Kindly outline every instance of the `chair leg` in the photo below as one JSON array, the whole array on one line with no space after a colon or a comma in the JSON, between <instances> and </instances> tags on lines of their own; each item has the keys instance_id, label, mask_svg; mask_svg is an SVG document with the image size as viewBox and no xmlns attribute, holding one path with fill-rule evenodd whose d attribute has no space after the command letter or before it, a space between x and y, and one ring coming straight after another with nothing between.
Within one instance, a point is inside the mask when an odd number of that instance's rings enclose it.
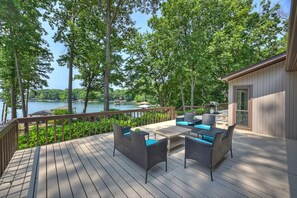
<instances>
[{"instance_id":1,"label":"chair leg","mask_svg":"<svg viewBox=\"0 0 297 198\"><path fill-rule=\"evenodd\" d=\"M113 153L113 158L115 155L115 148L114 146Z\"/></svg>"},{"instance_id":2,"label":"chair leg","mask_svg":"<svg viewBox=\"0 0 297 198\"><path fill-rule=\"evenodd\" d=\"M146 170L145 183L146 185L147 182L148 170Z\"/></svg>"},{"instance_id":3,"label":"chair leg","mask_svg":"<svg viewBox=\"0 0 297 198\"><path fill-rule=\"evenodd\" d=\"M231 154L231 158L233 158L233 156L232 145L230 149Z\"/></svg>"},{"instance_id":4,"label":"chair leg","mask_svg":"<svg viewBox=\"0 0 297 198\"><path fill-rule=\"evenodd\" d=\"M165 162L165 170L167 173L167 159Z\"/></svg>"},{"instance_id":5,"label":"chair leg","mask_svg":"<svg viewBox=\"0 0 297 198\"><path fill-rule=\"evenodd\" d=\"M210 168L211 181L213 181L213 169L211 165Z\"/></svg>"},{"instance_id":6,"label":"chair leg","mask_svg":"<svg viewBox=\"0 0 297 198\"><path fill-rule=\"evenodd\" d=\"M186 168L186 156L184 159L184 168Z\"/></svg>"}]
</instances>

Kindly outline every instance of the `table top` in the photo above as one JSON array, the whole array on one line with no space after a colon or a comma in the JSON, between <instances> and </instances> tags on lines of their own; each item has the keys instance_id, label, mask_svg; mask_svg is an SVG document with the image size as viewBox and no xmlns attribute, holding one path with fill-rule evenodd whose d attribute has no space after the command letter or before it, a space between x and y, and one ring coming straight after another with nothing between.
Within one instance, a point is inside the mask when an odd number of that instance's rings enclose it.
<instances>
[{"instance_id":1,"label":"table top","mask_svg":"<svg viewBox=\"0 0 297 198\"><path fill-rule=\"evenodd\" d=\"M149 135L149 133L144 131L139 131L141 132L137 132L140 133L142 135Z\"/></svg>"},{"instance_id":2,"label":"table top","mask_svg":"<svg viewBox=\"0 0 297 198\"><path fill-rule=\"evenodd\" d=\"M201 135L205 135L213 137L218 133L225 132L225 130L220 128L213 128L210 130L204 130L196 131L194 132Z\"/></svg>"},{"instance_id":3,"label":"table top","mask_svg":"<svg viewBox=\"0 0 297 198\"><path fill-rule=\"evenodd\" d=\"M169 126L165 128L161 128L153 130L153 133L169 138L170 138L186 133L191 132L191 129L177 126Z\"/></svg>"}]
</instances>

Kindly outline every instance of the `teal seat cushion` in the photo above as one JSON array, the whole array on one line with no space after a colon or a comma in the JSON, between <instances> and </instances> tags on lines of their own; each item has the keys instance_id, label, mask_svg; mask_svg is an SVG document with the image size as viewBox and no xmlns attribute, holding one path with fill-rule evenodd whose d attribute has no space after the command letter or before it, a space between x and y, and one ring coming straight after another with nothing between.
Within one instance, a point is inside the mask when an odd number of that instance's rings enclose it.
<instances>
[{"instance_id":1,"label":"teal seat cushion","mask_svg":"<svg viewBox=\"0 0 297 198\"><path fill-rule=\"evenodd\" d=\"M177 121L176 124L181 125L188 126L189 125L193 125L194 123L193 122L181 121Z\"/></svg>"},{"instance_id":2,"label":"teal seat cushion","mask_svg":"<svg viewBox=\"0 0 297 198\"><path fill-rule=\"evenodd\" d=\"M149 139L147 140L146 141L146 146L148 146L158 143L158 141L153 139Z\"/></svg>"},{"instance_id":3,"label":"teal seat cushion","mask_svg":"<svg viewBox=\"0 0 297 198\"><path fill-rule=\"evenodd\" d=\"M202 135L202 139L205 140L212 142L214 141L214 137L209 136L205 135Z\"/></svg>"},{"instance_id":4,"label":"teal seat cushion","mask_svg":"<svg viewBox=\"0 0 297 198\"><path fill-rule=\"evenodd\" d=\"M206 130L210 130L211 128L211 126L202 124L198 124L200 125L195 125L195 128Z\"/></svg>"},{"instance_id":5,"label":"teal seat cushion","mask_svg":"<svg viewBox=\"0 0 297 198\"><path fill-rule=\"evenodd\" d=\"M122 135L124 136L130 136L132 134L129 132L127 132Z\"/></svg>"},{"instance_id":6,"label":"teal seat cushion","mask_svg":"<svg viewBox=\"0 0 297 198\"><path fill-rule=\"evenodd\" d=\"M200 142L210 145L212 145L212 143L208 141L198 138L194 138L194 140Z\"/></svg>"}]
</instances>

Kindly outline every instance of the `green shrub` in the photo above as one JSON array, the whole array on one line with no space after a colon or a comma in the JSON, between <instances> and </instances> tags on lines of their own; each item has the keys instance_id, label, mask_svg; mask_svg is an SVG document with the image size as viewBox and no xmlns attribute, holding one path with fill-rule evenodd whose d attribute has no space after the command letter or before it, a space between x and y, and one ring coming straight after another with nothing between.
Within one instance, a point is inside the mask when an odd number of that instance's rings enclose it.
<instances>
[{"instance_id":1,"label":"green shrub","mask_svg":"<svg viewBox=\"0 0 297 198\"><path fill-rule=\"evenodd\" d=\"M64 120L64 134L62 127L62 120L56 120L56 128L51 120L48 123L48 143L55 143L55 133L56 135L56 142L60 142L63 141L63 134L64 136L64 141L72 139L94 135L96 130L96 134L110 132L112 131L112 123L115 123L121 126L129 126L134 127L147 124L155 123L161 121L165 121L170 119L170 115L166 113L152 112L146 112L140 117L131 117L130 115L112 116L109 118L103 118L98 121L94 120L89 121L81 119L77 119L72 121L70 125L68 119ZM31 126L28 135L28 147L27 144L27 134L19 134L19 149L29 148L46 144L46 129L44 125L39 125L38 136L37 133L36 126Z\"/></svg>"},{"instance_id":2,"label":"green shrub","mask_svg":"<svg viewBox=\"0 0 297 198\"><path fill-rule=\"evenodd\" d=\"M204 113L204 108L199 108L197 109L196 110L196 114L199 115L203 115Z\"/></svg>"},{"instance_id":3,"label":"green shrub","mask_svg":"<svg viewBox=\"0 0 297 198\"><path fill-rule=\"evenodd\" d=\"M66 109L57 109L53 110L52 114L55 115L63 115L68 114L68 110Z\"/></svg>"},{"instance_id":4,"label":"green shrub","mask_svg":"<svg viewBox=\"0 0 297 198\"><path fill-rule=\"evenodd\" d=\"M177 116L184 115L184 112L182 111L176 111Z\"/></svg>"}]
</instances>

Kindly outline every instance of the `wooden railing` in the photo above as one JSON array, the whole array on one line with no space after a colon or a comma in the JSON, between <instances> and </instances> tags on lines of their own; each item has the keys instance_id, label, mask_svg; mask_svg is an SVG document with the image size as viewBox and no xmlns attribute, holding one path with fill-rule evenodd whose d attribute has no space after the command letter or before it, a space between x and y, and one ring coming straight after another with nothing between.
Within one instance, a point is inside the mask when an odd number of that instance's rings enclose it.
<instances>
[{"instance_id":1,"label":"wooden railing","mask_svg":"<svg viewBox=\"0 0 297 198\"><path fill-rule=\"evenodd\" d=\"M135 127L160 122L170 120L175 118L175 107L163 107L161 108L142 109L119 111L102 112L96 113L76 114L68 115L46 116L42 117L20 118L18 119L19 127L19 147L20 149L33 147L46 144L64 141L68 140L112 131L111 123L114 122L119 124L122 126L130 126ZM26 133L24 129L24 124L29 125L29 129Z\"/></svg>"},{"instance_id":2,"label":"wooden railing","mask_svg":"<svg viewBox=\"0 0 297 198\"><path fill-rule=\"evenodd\" d=\"M97 134L107 132L111 132L112 128L111 124L114 122L119 124L122 126L130 126L135 127L169 120L174 119L176 115L174 107L160 107L162 108L141 109L118 111L91 113L82 114L62 115L37 117L19 118L13 120L0 128L0 177L17 149L23 149L73 139ZM28 129L25 133L24 125L28 125Z\"/></svg>"},{"instance_id":3,"label":"wooden railing","mask_svg":"<svg viewBox=\"0 0 297 198\"><path fill-rule=\"evenodd\" d=\"M4 171L12 157L14 153L18 148L18 129L17 120L14 120L9 122L3 126L0 127L0 176L2 175Z\"/></svg>"},{"instance_id":4,"label":"wooden railing","mask_svg":"<svg viewBox=\"0 0 297 198\"><path fill-rule=\"evenodd\" d=\"M209 113L211 105L210 107L210 104L204 104L206 105L199 106L181 106L181 107L176 110L178 111L182 111L183 109L183 107L185 108L185 111L190 111L193 107L194 112L195 111L199 109L203 109L203 113ZM224 110L228 109L228 103L219 103L218 108L219 112L220 110Z\"/></svg>"}]
</instances>

